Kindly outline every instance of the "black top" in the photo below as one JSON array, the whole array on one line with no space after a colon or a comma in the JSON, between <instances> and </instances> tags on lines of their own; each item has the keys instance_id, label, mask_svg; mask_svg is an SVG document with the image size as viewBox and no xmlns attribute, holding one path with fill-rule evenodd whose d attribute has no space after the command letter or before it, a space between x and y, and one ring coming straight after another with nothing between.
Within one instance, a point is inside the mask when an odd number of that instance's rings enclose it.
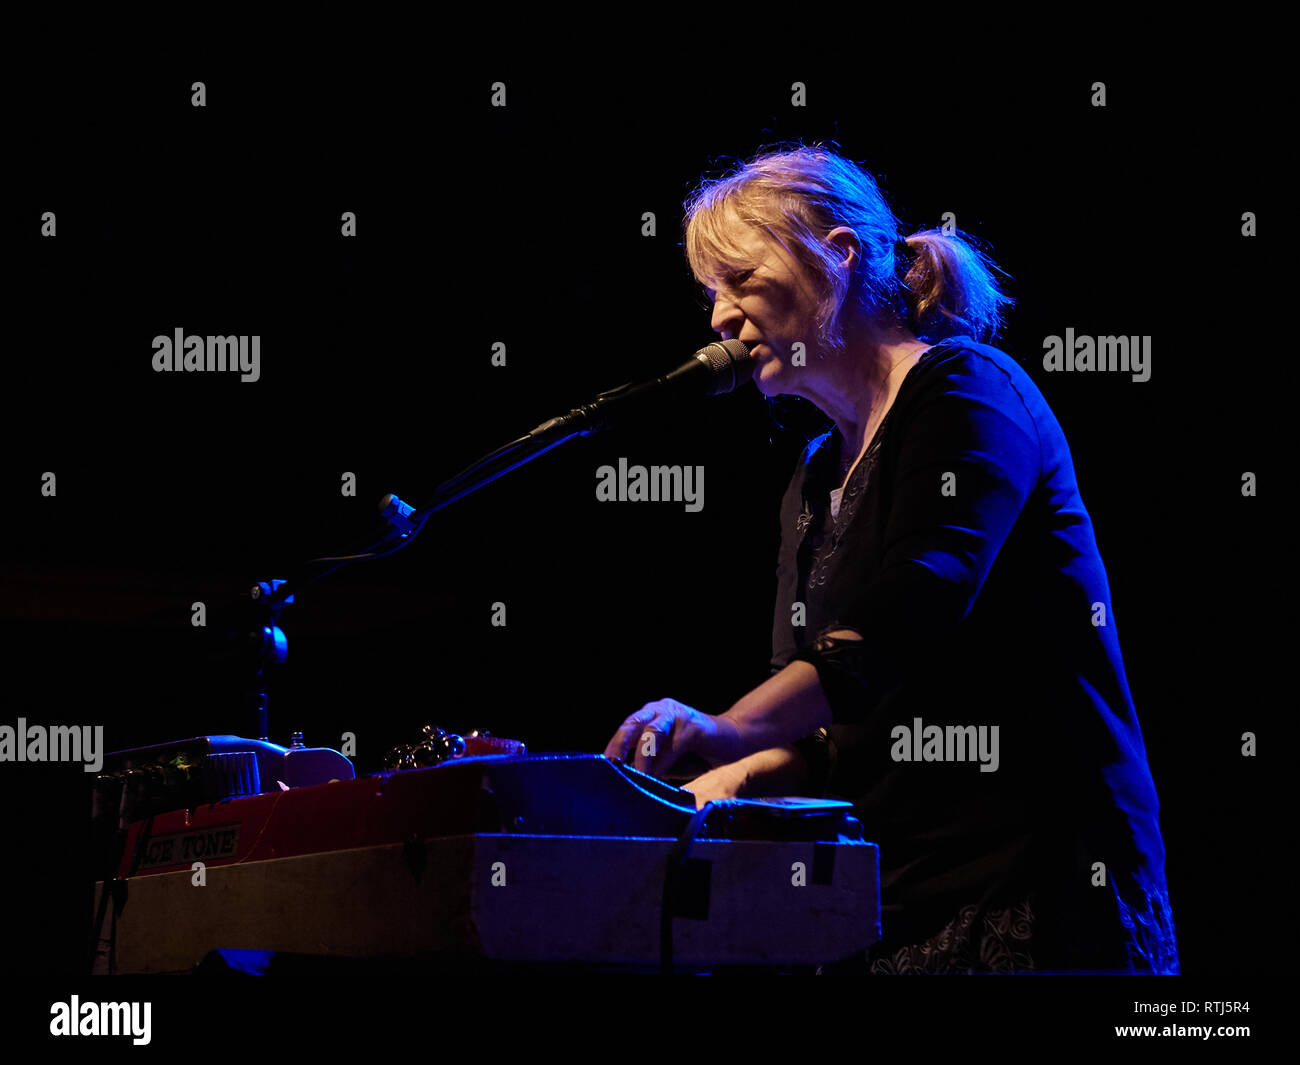
<instances>
[{"instance_id":1,"label":"black top","mask_svg":"<svg viewBox=\"0 0 1300 1065\"><path fill-rule=\"evenodd\" d=\"M853 473L834 519L829 494L841 482L840 436L834 428L809 444L783 499L772 671L801 658L816 666L833 713L830 747L801 743L827 793L855 801L868 838L881 846L882 941L868 959L874 971L1017 969L1178 969L1155 790L1121 655L1108 582L1061 427L1035 384L1013 358L962 335L935 344L908 372L868 451ZM863 635L861 642L827 640L825 634L846 627Z\"/></svg>"}]
</instances>

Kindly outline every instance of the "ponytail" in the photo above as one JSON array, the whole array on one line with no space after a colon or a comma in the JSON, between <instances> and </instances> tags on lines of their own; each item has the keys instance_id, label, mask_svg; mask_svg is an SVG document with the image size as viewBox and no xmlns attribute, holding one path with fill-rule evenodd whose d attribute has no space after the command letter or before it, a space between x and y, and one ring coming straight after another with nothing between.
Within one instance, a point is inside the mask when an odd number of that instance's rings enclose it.
<instances>
[{"instance_id":1,"label":"ponytail","mask_svg":"<svg viewBox=\"0 0 1300 1065\"><path fill-rule=\"evenodd\" d=\"M905 290L903 296L909 325L917 337L935 342L948 336L966 334L981 342L995 339L1003 327L1003 308L1013 306L1015 301L1002 292L993 272L1003 273L964 233L947 234L937 229L918 231L904 240L913 260L910 264L900 263L899 272L906 271L902 279Z\"/></svg>"}]
</instances>

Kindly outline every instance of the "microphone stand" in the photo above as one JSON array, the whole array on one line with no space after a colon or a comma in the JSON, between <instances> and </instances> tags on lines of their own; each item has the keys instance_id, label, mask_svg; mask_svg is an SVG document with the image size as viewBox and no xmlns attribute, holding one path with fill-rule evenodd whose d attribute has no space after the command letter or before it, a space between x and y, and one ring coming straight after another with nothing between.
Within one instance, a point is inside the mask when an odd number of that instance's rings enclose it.
<instances>
[{"instance_id":1,"label":"microphone stand","mask_svg":"<svg viewBox=\"0 0 1300 1065\"><path fill-rule=\"evenodd\" d=\"M437 487L433 499L416 510L390 492L380 500L380 509L389 529L361 553L312 559L287 578L256 582L251 592L259 630L253 637L258 649L255 693L258 739L269 740L268 699L274 666L286 660L287 640L277 621L284 608L292 603L294 592L320 579L348 563L383 558L407 546L436 512L577 436L587 436L609 427L615 416L638 415L666 392L682 394L700 382L710 381L709 395L732 391L753 375L747 345L737 340L727 340L702 347L686 364L643 384L628 383L599 394L595 400L541 424L527 434L491 452Z\"/></svg>"},{"instance_id":2,"label":"microphone stand","mask_svg":"<svg viewBox=\"0 0 1300 1065\"><path fill-rule=\"evenodd\" d=\"M617 399L620 410L628 409L649 386L623 385L601 394L595 401L541 424L529 433L490 452L437 487L431 500L416 510L390 492L380 500L380 514L389 527L380 538L359 553L313 559L300 565L287 578L256 582L250 592L257 629L252 635L257 659L253 697L259 739L269 742L268 703L275 666L287 659L287 638L279 625L280 613L293 602L294 593L352 562L373 561L393 554L413 541L433 514L577 436L589 436L610 426L610 408Z\"/></svg>"}]
</instances>

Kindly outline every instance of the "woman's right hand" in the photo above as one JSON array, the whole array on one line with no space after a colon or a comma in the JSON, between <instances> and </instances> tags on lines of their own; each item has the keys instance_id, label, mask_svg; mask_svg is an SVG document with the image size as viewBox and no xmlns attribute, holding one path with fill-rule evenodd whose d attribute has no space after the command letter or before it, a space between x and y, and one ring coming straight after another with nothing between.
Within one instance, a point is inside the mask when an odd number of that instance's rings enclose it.
<instances>
[{"instance_id":1,"label":"woman's right hand","mask_svg":"<svg viewBox=\"0 0 1300 1065\"><path fill-rule=\"evenodd\" d=\"M626 761L636 769L651 775L662 776L685 754L694 753L713 766L734 761L744 756L745 752L739 727L724 715L708 715L673 699L662 699L650 703L626 718L603 752L611 760Z\"/></svg>"}]
</instances>

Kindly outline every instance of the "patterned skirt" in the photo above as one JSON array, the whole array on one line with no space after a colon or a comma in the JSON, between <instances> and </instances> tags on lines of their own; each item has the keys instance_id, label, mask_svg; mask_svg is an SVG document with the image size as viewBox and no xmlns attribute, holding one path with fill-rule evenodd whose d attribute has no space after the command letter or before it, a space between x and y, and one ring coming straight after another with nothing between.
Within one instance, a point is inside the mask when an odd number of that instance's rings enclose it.
<instances>
[{"instance_id":1,"label":"patterned skirt","mask_svg":"<svg viewBox=\"0 0 1300 1065\"><path fill-rule=\"evenodd\" d=\"M1112 916L1104 928L1082 922L1074 928L1079 938L1076 944L1049 934L1036 910L1036 895L1032 892L1013 904L998 906L974 904L963 906L941 930L923 941L900 946L883 940L854 965L827 967L825 971L861 972L863 960L869 975L970 974L1004 974L1050 972L1074 972L1140 974L1178 974L1179 961L1168 890L1161 888L1141 892L1127 900L1113 888L1107 892L1102 908Z\"/></svg>"}]
</instances>

